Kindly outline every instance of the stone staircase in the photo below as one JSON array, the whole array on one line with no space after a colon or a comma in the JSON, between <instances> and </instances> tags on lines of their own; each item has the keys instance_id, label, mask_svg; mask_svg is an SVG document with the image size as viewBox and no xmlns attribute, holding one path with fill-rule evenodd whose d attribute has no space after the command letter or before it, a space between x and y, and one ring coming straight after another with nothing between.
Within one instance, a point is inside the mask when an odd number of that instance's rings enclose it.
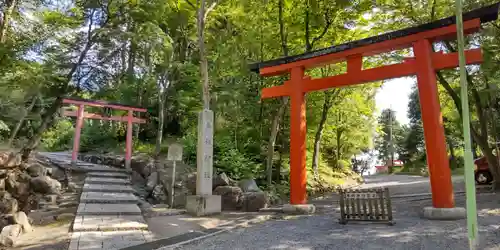
<instances>
[{"instance_id":1,"label":"stone staircase","mask_svg":"<svg viewBox=\"0 0 500 250\"><path fill-rule=\"evenodd\" d=\"M148 230L148 226L145 221L138 205L138 198L134 195L134 191L131 185L130 170L114 168L95 164L77 162L77 168L87 173L76 216L72 226L72 232L70 245L68 250L85 250L104 249L109 250L125 248L149 242L152 240L152 235ZM43 155L52 161L56 161L61 165L67 165L70 161L70 154L66 153L47 153Z\"/></svg>"}]
</instances>

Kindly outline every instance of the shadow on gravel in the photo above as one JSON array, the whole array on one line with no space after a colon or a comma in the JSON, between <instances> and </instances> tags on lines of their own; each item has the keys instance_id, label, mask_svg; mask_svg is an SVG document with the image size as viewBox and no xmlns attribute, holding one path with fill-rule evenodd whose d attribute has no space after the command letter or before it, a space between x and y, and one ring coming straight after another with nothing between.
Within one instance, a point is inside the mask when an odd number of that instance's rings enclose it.
<instances>
[{"instance_id":1,"label":"shadow on gravel","mask_svg":"<svg viewBox=\"0 0 500 250\"><path fill-rule=\"evenodd\" d=\"M248 228L241 228L177 248L178 250L187 249L192 250L279 249L305 250L314 249L391 249L440 250L444 249L463 250L469 249L467 234L467 225L465 219L454 221L434 221L421 218L421 212L423 207L432 205L432 201L428 199L419 201L401 201L394 205L395 226L389 226L385 224L363 223L350 223L344 226L338 223L338 213L324 214L318 214L290 220L278 220L270 221ZM500 244L500 195L493 193L478 194L478 218L480 241L479 249L497 249ZM456 197L457 206L465 206L465 196Z\"/></svg>"}]
</instances>

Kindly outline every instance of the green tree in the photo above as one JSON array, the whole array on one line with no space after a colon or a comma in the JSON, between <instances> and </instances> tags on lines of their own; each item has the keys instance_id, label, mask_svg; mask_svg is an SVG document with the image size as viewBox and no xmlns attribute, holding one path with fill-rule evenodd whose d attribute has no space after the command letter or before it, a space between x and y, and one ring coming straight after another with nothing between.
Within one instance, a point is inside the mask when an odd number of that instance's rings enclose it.
<instances>
[{"instance_id":1,"label":"green tree","mask_svg":"<svg viewBox=\"0 0 500 250\"><path fill-rule=\"evenodd\" d=\"M392 166L392 161L398 159L397 150L397 146L400 142L404 141L406 129L399 123L396 118L395 111L390 109L384 109L379 117L378 122L380 130L375 140L375 148L378 152L378 158L390 166Z\"/></svg>"}]
</instances>

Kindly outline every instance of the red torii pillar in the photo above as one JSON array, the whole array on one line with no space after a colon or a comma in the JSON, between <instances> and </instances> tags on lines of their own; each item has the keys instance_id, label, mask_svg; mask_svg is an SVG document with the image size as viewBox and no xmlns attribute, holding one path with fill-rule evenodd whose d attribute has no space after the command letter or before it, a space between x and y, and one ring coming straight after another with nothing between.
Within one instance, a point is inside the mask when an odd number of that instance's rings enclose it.
<instances>
[{"instance_id":1,"label":"red torii pillar","mask_svg":"<svg viewBox=\"0 0 500 250\"><path fill-rule=\"evenodd\" d=\"M111 121L127 122L126 144L125 165L126 169L131 169L132 143L132 131L134 123L146 123L146 120L134 117L132 112L146 112L146 109L126 105L109 103L104 101L97 101L81 99L66 98L62 100L64 104L71 104L78 105L77 111L64 111L62 115L76 117L76 123L72 155L72 165L75 166L78 159L79 146L80 142L81 130L83 125L83 121L85 118L90 119L106 120ZM83 110L88 106L104 108L108 108L128 111L127 116L112 116L108 117L92 113L87 113Z\"/></svg>"},{"instance_id":2,"label":"red torii pillar","mask_svg":"<svg viewBox=\"0 0 500 250\"><path fill-rule=\"evenodd\" d=\"M439 70L458 67L458 57L457 53L444 54L439 52L433 52L431 43L452 37L456 34L456 25L442 25L441 27L419 32L404 36L402 35L394 39L387 38L383 41L339 51L297 60L291 62L275 63L281 59L261 63L265 66L259 66L260 74L264 76L271 76L289 73L291 78L282 85L262 89L262 98L290 96L290 182L290 204L303 204L307 203L306 190L306 131L305 94L308 92L371 82L400 77L415 75L417 76L427 154L427 162L429 167L433 206L437 208L454 208L454 198L441 114L435 72ZM409 47L413 48L415 57L406 59L403 63L389 65L368 69L362 69L362 58L364 57ZM347 73L318 79L312 79L304 75L305 69L317 67L329 63L334 63L347 60ZM466 51L466 64L476 64L482 62L482 54L479 48ZM477 18L464 22L464 30L465 34L475 32L480 28L481 20Z\"/></svg>"}]
</instances>

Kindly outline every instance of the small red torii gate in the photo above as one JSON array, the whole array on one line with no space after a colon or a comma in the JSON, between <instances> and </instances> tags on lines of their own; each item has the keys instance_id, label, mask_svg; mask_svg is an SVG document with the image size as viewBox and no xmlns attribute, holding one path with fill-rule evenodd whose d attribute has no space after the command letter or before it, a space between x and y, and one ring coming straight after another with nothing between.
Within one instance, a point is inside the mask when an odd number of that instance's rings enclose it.
<instances>
[{"instance_id":1,"label":"small red torii gate","mask_svg":"<svg viewBox=\"0 0 500 250\"><path fill-rule=\"evenodd\" d=\"M120 104L116 104L104 101L100 101L72 98L63 98L63 104L73 104L78 106L77 111L71 111L65 110L63 113L64 116L76 117L76 123L73 146L72 157L72 164L75 165L77 161L80 141L81 129L83 125L83 119L93 119L124 122L127 122L126 144L125 165L126 169L130 169L130 165L132 153L132 129L134 123L146 123L147 120L134 117L133 112L146 112L147 110L143 108L136 107ZM112 116L108 117L97 114L84 112L85 106L88 106L128 111L127 116Z\"/></svg>"},{"instance_id":2,"label":"small red torii gate","mask_svg":"<svg viewBox=\"0 0 500 250\"><path fill-rule=\"evenodd\" d=\"M289 96L291 109L290 114L290 204L305 204L307 200L306 191L306 118L305 94L308 92L414 75L417 77L425 140L431 185L433 206L437 208L454 208L454 200L453 191L439 101L436 77L436 71L458 67L458 53L433 52L433 42L456 38L455 16L426 24L327 48L303 54L252 64L250 69L264 76L274 76L286 74L290 74L290 79L282 85L262 89L261 99L267 98ZM482 23L497 20L499 3L463 14L464 34L470 34L478 31ZM405 48L413 48L414 57L405 59L402 63L387 65L375 68L363 69L362 59L367 56L371 56ZM347 60L347 73L315 79L305 75L304 70ZM482 54L481 49L473 49L465 51L467 64L477 64L482 62Z\"/></svg>"}]
</instances>

